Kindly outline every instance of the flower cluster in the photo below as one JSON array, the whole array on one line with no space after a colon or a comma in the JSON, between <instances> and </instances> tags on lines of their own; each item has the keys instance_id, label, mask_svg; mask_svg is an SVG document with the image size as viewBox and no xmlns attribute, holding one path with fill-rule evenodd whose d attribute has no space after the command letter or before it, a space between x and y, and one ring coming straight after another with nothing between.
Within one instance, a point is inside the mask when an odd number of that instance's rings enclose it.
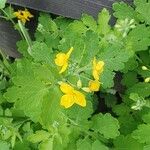
<instances>
[{"instance_id":1,"label":"flower cluster","mask_svg":"<svg viewBox=\"0 0 150 150\"><path fill-rule=\"evenodd\" d=\"M135 24L135 20L133 19L129 20L127 17L125 20L119 20L117 24L116 23L115 28L119 31L123 33L123 35L121 36L126 37L128 33L130 30L130 29L134 29L136 27Z\"/></svg>"},{"instance_id":2,"label":"flower cluster","mask_svg":"<svg viewBox=\"0 0 150 150\"><path fill-rule=\"evenodd\" d=\"M60 84L60 88L61 90L64 94L61 98L61 105L67 108L71 107L73 104L77 104L83 107L87 106L86 105L86 102L84 94L78 91L73 87L67 83L64 82ZM82 83L80 79L77 83L77 88L81 88L83 91L88 92L94 92L99 91L100 85L100 76L103 71L104 63L103 61L97 61L95 57L94 58L92 64L92 75L94 79L91 79L88 84L88 87L83 87L82 89ZM67 53L63 53L61 52L57 54L55 60L54 60L56 65L61 68L60 69L59 74L63 74L61 73L65 72L69 65L69 59L73 50L73 47L71 47Z\"/></svg>"},{"instance_id":3,"label":"flower cluster","mask_svg":"<svg viewBox=\"0 0 150 150\"><path fill-rule=\"evenodd\" d=\"M94 56L93 64L93 68L92 73L94 80L90 80L89 82L89 86L82 89L87 92L95 92L99 91L100 85L100 80L99 82L100 78L100 74L103 72L104 62L102 61L98 61L98 63L96 59Z\"/></svg>"}]
</instances>

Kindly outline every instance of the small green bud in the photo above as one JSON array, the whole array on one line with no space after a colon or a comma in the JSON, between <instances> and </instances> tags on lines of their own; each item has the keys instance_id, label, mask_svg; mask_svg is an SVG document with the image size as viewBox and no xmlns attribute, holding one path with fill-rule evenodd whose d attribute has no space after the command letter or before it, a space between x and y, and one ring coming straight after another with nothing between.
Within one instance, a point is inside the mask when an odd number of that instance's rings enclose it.
<instances>
[{"instance_id":1,"label":"small green bud","mask_svg":"<svg viewBox=\"0 0 150 150\"><path fill-rule=\"evenodd\" d=\"M142 70L148 70L148 68L146 66L142 66Z\"/></svg>"},{"instance_id":2,"label":"small green bud","mask_svg":"<svg viewBox=\"0 0 150 150\"><path fill-rule=\"evenodd\" d=\"M80 88L82 87L82 83L80 79L77 81L77 87Z\"/></svg>"},{"instance_id":3,"label":"small green bud","mask_svg":"<svg viewBox=\"0 0 150 150\"><path fill-rule=\"evenodd\" d=\"M148 83L149 81L150 83L150 77L146 77L148 78L145 78L144 82Z\"/></svg>"}]
</instances>

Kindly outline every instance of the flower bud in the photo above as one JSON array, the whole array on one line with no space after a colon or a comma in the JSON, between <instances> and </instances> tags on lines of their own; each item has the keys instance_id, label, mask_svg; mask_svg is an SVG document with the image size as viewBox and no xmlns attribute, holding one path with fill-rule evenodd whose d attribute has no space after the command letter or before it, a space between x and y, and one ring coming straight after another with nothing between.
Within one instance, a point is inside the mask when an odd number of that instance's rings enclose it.
<instances>
[{"instance_id":1,"label":"flower bud","mask_svg":"<svg viewBox=\"0 0 150 150\"><path fill-rule=\"evenodd\" d=\"M148 70L148 68L146 66L142 66L142 70Z\"/></svg>"},{"instance_id":2,"label":"flower bud","mask_svg":"<svg viewBox=\"0 0 150 150\"><path fill-rule=\"evenodd\" d=\"M87 87L83 87L82 90L88 93L91 92L89 88Z\"/></svg>"},{"instance_id":3,"label":"flower bud","mask_svg":"<svg viewBox=\"0 0 150 150\"><path fill-rule=\"evenodd\" d=\"M149 81L150 83L150 77L146 77L148 78L145 78L144 82L148 83Z\"/></svg>"},{"instance_id":4,"label":"flower bud","mask_svg":"<svg viewBox=\"0 0 150 150\"><path fill-rule=\"evenodd\" d=\"M82 83L80 79L77 81L77 87L80 88L82 87Z\"/></svg>"}]
</instances>

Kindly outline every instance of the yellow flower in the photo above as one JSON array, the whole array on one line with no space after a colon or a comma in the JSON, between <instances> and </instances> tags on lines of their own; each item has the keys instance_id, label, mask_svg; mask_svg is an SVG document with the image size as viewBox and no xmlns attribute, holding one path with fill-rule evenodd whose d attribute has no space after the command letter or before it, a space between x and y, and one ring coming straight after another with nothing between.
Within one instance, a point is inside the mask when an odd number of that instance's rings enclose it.
<instances>
[{"instance_id":1,"label":"yellow flower","mask_svg":"<svg viewBox=\"0 0 150 150\"><path fill-rule=\"evenodd\" d=\"M103 72L104 63L105 62L101 61L96 62L96 58L94 56L93 65L93 72L92 73L95 80L99 80L99 77L102 72Z\"/></svg>"},{"instance_id":2,"label":"yellow flower","mask_svg":"<svg viewBox=\"0 0 150 150\"><path fill-rule=\"evenodd\" d=\"M100 86L100 82L97 80L92 80L90 81L89 82L89 88L91 92L94 92L99 91Z\"/></svg>"},{"instance_id":3,"label":"yellow flower","mask_svg":"<svg viewBox=\"0 0 150 150\"><path fill-rule=\"evenodd\" d=\"M20 20L24 23L26 23L26 21L30 21L30 18L34 17L33 16L26 8L24 11L20 10L17 11L19 12L15 12L14 15Z\"/></svg>"},{"instance_id":4,"label":"yellow flower","mask_svg":"<svg viewBox=\"0 0 150 150\"><path fill-rule=\"evenodd\" d=\"M66 53L61 53L61 52L57 54L55 60L55 64L60 67L61 67L61 69L59 73L61 74L62 73L67 69L68 65L68 61L73 50L73 47L71 47L69 51L65 54Z\"/></svg>"},{"instance_id":5,"label":"yellow flower","mask_svg":"<svg viewBox=\"0 0 150 150\"><path fill-rule=\"evenodd\" d=\"M86 92L95 92L99 91L100 86L100 82L97 80L90 80L89 83L88 87L83 87L82 90L84 90Z\"/></svg>"},{"instance_id":6,"label":"yellow flower","mask_svg":"<svg viewBox=\"0 0 150 150\"><path fill-rule=\"evenodd\" d=\"M60 104L66 108L68 108L72 106L73 104L77 104L83 107L87 106L86 105L86 100L84 94L83 94L80 92L74 89L73 87L66 83L61 83L60 87L61 91L65 94L61 97L61 101Z\"/></svg>"}]
</instances>

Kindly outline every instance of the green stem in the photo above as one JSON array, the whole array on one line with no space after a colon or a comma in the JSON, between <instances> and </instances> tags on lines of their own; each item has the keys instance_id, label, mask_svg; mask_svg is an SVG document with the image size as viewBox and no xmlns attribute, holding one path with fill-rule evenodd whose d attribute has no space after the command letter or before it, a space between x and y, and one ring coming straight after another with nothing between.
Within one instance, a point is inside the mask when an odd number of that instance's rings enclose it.
<instances>
[{"instance_id":1,"label":"green stem","mask_svg":"<svg viewBox=\"0 0 150 150\"><path fill-rule=\"evenodd\" d=\"M90 64L89 64L85 66L80 68L75 71L76 74L80 74L82 72L87 70L91 70L92 69L88 67L90 67Z\"/></svg>"},{"instance_id":2,"label":"green stem","mask_svg":"<svg viewBox=\"0 0 150 150\"><path fill-rule=\"evenodd\" d=\"M85 127L78 124L73 120L71 119L63 113L62 114L71 122L67 124L70 125L75 126L79 128L88 135L91 136L96 139L100 139L103 143L107 144L108 142L109 141L102 136L102 135L92 131L90 131L86 128Z\"/></svg>"},{"instance_id":3,"label":"green stem","mask_svg":"<svg viewBox=\"0 0 150 150\"><path fill-rule=\"evenodd\" d=\"M6 19L8 18L0 15L0 18L5 19Z\"/></svg>"},{"instance_id":4,"label":"green stem","mask_svg":"<svg viewBox=\"0 0 150 150\"><path fill-rule=\"evenodd\" d=\"M32 41L27 31L19 19L18 24L23 35L29 47L28 49L27 49L29 54L31 55L31 53Z\"/></svg>"},{"instance_id":5,"label":"green stem","mask_svg":"<svg viewBox=\"0 0 150 150\"><path fill-rule=\"evenodd\" d=\"M86 77L82 75L79 76L83 78L84 78L90 81L93 79Z\"/></svg>"},{"instance_id":6,"label":"green stem","mask_svg":"<svg viewBox=\"0 0 150 150\"><path fill-rule=\"evenodd\" d=\"M85 52L86 48L85 50L85 44L83 50L83 51L81 55L81 57L79 61L78 66L79 68L81 61L82 63L83 56Z\"/></svg>"},{"instance_id":7,"label":"green stem","mask_svg":"<svg viewBox=\"0 0 150 150\"><path fill-rule=\"evenodd\" d=\"M12 70L10 65L6 57L2 52L0 49L0 53L3 59L3 62L0 58L0 63L2 66L4 70L5 68L5 70L9 76L11 72L11 70Z\"/></svg>"},{"instance_id":8,"label":"green stem","mask_svg":"<svg viewBox=\"0 0 150 150\"><path fill-rule=\"evenodd\" d=\"M5 10L1 9L0 9L6 16L12 23L15 27L15 22L11 19Z\"/></svg>"},{"instance_id":9,"label":"green stem","mask_svg":"<svg viewBox=\"0 0 150 150\"><path fill-rule=\"evenodd\" d=\"M143 61L135 54L136 59L141 63L143 64Z\"/></svg>"}]
</instances>

